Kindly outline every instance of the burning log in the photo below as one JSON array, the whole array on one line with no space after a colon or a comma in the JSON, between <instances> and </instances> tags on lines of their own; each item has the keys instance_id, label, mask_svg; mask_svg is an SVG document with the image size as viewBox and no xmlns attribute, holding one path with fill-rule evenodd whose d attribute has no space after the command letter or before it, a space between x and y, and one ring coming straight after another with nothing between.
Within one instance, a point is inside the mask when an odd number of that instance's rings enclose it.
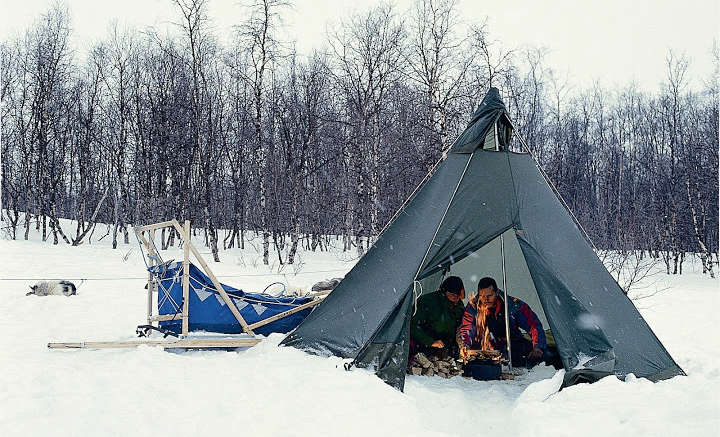
<instances>
[{"instance_id":1,"label":"burning log","mask_svg":"<svg viewBox=\"0 0 720 437\"><path fill-rule=\"evenodd\" d=\"M485 360L498 362L502 361L502 352L495 350L467 350L464 355L465 362L476 360Z\"/></svg>"}]
</instances>

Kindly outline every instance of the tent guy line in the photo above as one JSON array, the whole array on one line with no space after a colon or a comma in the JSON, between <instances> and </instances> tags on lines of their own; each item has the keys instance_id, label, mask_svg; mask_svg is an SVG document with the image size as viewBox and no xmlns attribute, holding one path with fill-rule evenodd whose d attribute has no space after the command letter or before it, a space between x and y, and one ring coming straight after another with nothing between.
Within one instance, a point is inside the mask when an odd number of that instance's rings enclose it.
<instances>
[{"instance_id":1,"label":"tent guy line","mask_svg":"<svg viewBox=\"0 0 720 437\"><path fill-rule=\"evenodd\" d=\"M0 278L0 281L29 281L56 280L79 279L85 281L102 281L125 280L134 280L136 279L147 280L147 277L127 277L105 278L85 278L69 276L62 278ZM224 275L217 275L218 278L223 277L227 278L238 277L249 277L272 276L296 276L306 274L324 273L343 272L347 271L347 269L332 269L330 270L311 271L292 273L274 273L252 274Z\"/></svg>"}]
</instances>

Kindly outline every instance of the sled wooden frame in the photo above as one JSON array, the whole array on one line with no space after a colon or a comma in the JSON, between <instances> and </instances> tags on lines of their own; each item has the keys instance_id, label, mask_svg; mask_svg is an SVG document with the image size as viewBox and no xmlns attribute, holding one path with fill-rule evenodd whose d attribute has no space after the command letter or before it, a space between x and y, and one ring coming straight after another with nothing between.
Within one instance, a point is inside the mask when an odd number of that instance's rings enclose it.
<instances>
[{"instance_id":1,"label":"sled wooden frame","mask_svg":"<svg viewBox=\"0 0 720 437\"><path fill-rule=\"evenodd\" d=\"M158 266L160 258L154 246L154 235L156 230L168 227L174 228L183 240L183 300L182 311L175 314L161 315L153 315L153 295L156 283L152 273L148 271L147 294L147 324L151 325L155 322L175 320L182 320L181 338L169 340L155 340L145 339L122 341L63 342L48 343L47 347L51 349L94 349L117 348L132 348L146 345L166 349L233 349L251 347L262 341L256 338L187 338L189 329L189 279L190 253L192 253L204 271L214 284L221 297L243 329L243 333L255 336L252 330L321 303L329 292L313 293L307 296L315 298L314 300L255 323L248 325L227 293L200 253L191 242L190 233L190 222L186 219L182 228L176 219L134 228L136 235L149 254L150 266Z\"/></svg>"},{"instance_id":2,"label":"sled wooden frame","mask_svg":"<svg viewBox=\"0 0 720 437\"><path fill-rule=\"evenodd\" d=\"M150 266L156 266L159 258L154 246L154 234L156 230L168 227L174 228L182 240L184 249L182 282L183 292L183 304L182 311L177 314L182 321L181 335L187 336L189 329L189 278L190 252L191 252L212 282L221 297L232 313L235 318L242 327L244 332L254 336L254 333L242 316L202 256L192 243L190 236L190 221L186 219L182 228L176 218L172 220L138 227L135 228L135 233L150 255ZM152 294L154 290L153 275L148 273L148 311L147 320L149 325L156 321L171 320L178 320L175 316L168 319L161 316L153 317L152 310L153 304ZM144 232L149 232L149 240L145 237Z\"/></svg>"},{"instance_id":3,"label":"sled wooden frame","mask_svg":"<svg viewBox=\"0 0 720 437\"><path fill-rule=\"evenodd\" d=\"M136 234L150 255L150 266L156 266L159 259L154 243L154 234L156 230L168 227L174 228L183 240L184 257L183 262L183 304L182 311L172 315L153 315L153 294L155 284L152 273L148 273L147 320L148 324L161 321L182 320L182 326L181 335L184 337L188 335L189 327L189 279L190 251L192 253L217 290L221 297L243 329L244 334L255 335L253 331L255 329L303 310L318 305L327 294L313 294L314 300L255 323L248 325L227 293L200 253L191 242L190 233L190 222L186 219L182 228L176 218L168 221L137 227L135 229ZM150 241L144 236L145 231L149 233ZM205 340L193 340L199 342Z\"/></svg>"},{"instance_id":4,"label":"sled wooden frame","mask_svg":"<svg viewBox=\"0 0 720 437\"><path fill-rule=\"evenodd\" d=\"M262 341L260 339L187 339L165 340L136 340L132 341L82 342L49 343L47 348L54 349L93 349L116 348L132 348L142 346L162 347L164 349L209 349L213 348L224 349L229 349L251 347Z\"/></svg>"}]
</instances>

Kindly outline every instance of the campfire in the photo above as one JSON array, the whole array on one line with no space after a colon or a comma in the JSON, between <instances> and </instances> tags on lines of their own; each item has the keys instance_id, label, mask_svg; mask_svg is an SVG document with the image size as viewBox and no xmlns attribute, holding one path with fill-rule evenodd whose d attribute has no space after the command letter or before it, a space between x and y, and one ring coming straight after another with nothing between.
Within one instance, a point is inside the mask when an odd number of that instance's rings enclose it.
<instances>
[{"instance_id":1,"label":"campfire","mask_svg":"<svg viewBox=\"0 0 720 437\"><path fill-rule=\"evenodd\" d=\"M490 313L490 308L482 304L478 311L478 316L476 322L477 330L476 339L480 343L481 349L469 349L465 348L461 353L461 361L465 364L471 362L475 362L481 364L501 364L505 362L500 351L495 350L492 341L492 335L486 321L485 315Z\"/></svg>"},{"instance_id":2,"label":"campfire","mask_svg":"<svg viewBox=\"0 0 720 437\"><path fill-rule=\"evenodd\" d=\"M502 363L504 362L501 351L491 350L467 350L462 359L466 365L468 362L477 361L487 361L488 364L495 363Z\"/></svg>"}]
</instances>

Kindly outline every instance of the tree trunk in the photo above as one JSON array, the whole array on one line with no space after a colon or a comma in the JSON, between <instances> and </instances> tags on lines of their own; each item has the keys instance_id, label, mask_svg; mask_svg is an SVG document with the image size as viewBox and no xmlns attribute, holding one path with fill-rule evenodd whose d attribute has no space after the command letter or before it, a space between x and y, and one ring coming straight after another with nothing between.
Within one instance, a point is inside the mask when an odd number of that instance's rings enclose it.
<instances>
[{"instance_id":1,"label":"tree trunk","mask_svg":"<svg viewBox=\"0 0 720 437\"><path fill-rule=\"evenodd\" d=\"M217 240L217 235L216 235L213 221L210 215L210 211L207 205L204 209L205 217L206 232L209 239L210 248L215 262L220 262L218 251Z\"/></svg>"}]
</instances>

